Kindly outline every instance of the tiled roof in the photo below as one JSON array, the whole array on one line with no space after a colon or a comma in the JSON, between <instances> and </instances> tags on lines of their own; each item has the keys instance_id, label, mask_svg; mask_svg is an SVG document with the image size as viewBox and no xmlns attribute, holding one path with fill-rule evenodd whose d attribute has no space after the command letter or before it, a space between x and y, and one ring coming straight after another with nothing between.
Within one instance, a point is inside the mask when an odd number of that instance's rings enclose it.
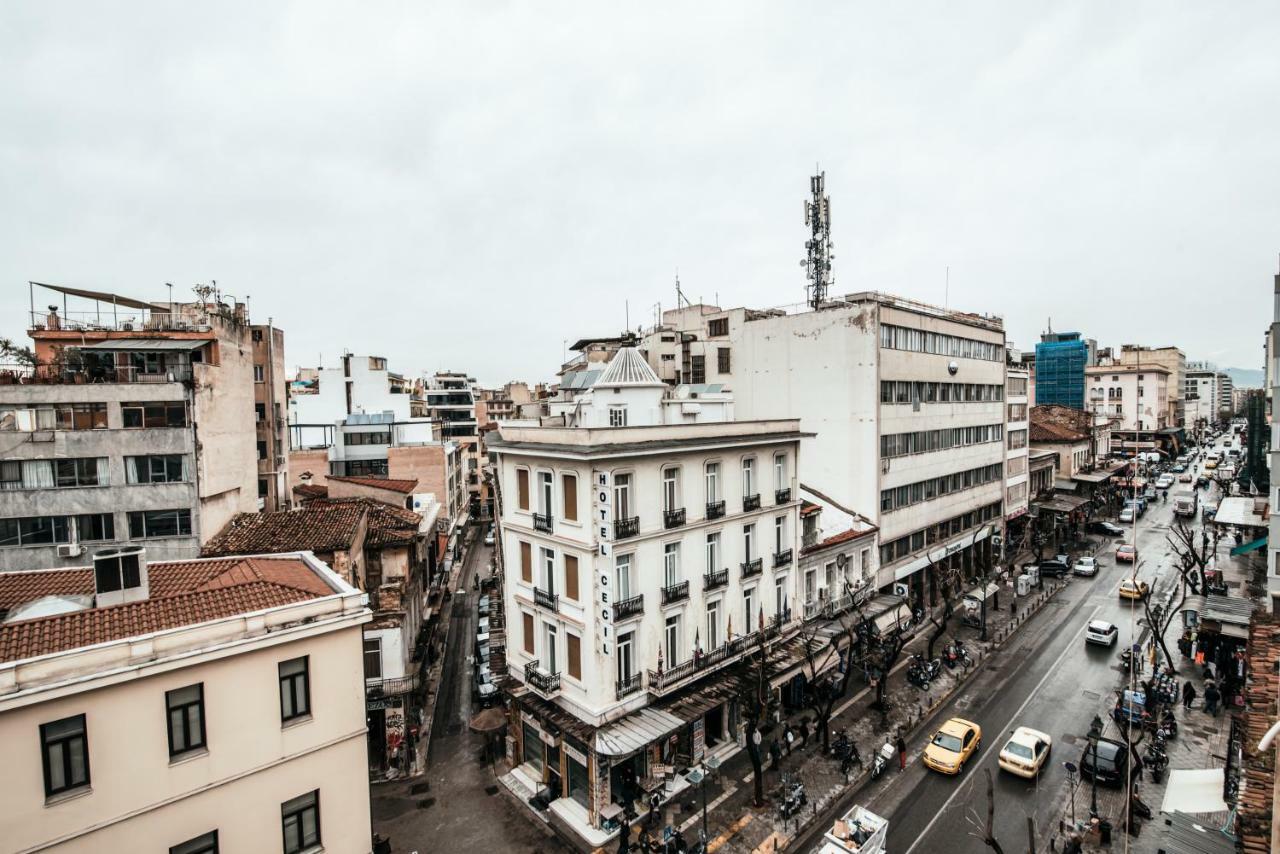
<instances>
[{"instance_id":1,"label":"tiled roof","mask_svg":"<svg viewBox=\"0 0 1280 854\"><path fill-rule=\"evenodd\" d=\"M296 495L298 495L305 499L326 498L328 495L328 487L317 484L300 484L292 488L292 492Z\"/></svg>"},{"instance_id":2,"label":"tiled roof","mask_svg":"<svg viewBox=\"0 0 1280 854\"><path fill-rule=\"evenodd\" d=\"M420 482L416 479L399 479L359 476L337 476L329 475L328 480L355 484L369 487L394 491L410 495Z\"/></svg>"},{"instance_id":3,"label":"tiled roof","mask_svg":"<svg viewBox=\"0 0 1280 854\"><path fill-rule=\"evenodd\" d=\"M1087 440L1090 436L1093 426L1093 415L1086 411L1055 404L1033 406L1030 412L1030 431L1029 436L1032 441L1055 442L1070 442Z\"/></svg>"},{"instance_id":4,"label":"tiled roof","mask_svg":"<svg viewBox=\"0 0 1280 854\"><path fill-rule=\"evenodd\" d=\"M12 661L204 622L337 593L300 557L242 558L231 560L197 560L149 564L149 598L141 601L0 624L0 661ZM92 596L94 592L92 570L78 568L32 572L0 573L0 601L15 605L55 593Z\"/></svg>"},{"instance_id":5,"label":"tiled roof","mask_svg":"<svg viewBox=\"0 0 1280 854\"><path fill-rule=\"evenodd\" d=\"M238 514L202 548L202 556L209 557L307 550L319 553L351 549L364 511L359 504L344 503L319 506L313 500L302 510Z\"/></svg>"},{"instance_id":6,"label":"tiled roof","mask_svg":"<svg viewBox=\"0 0 1280 854\"><path fill-rule=\"evenodd\" d=\"M312 508L321 508L333 505L354 505L364 508L368 513L368 532L365 544L376 547L409 543L417 536L423 517L416 512L367 497L357 497L317 499L307 505Z\"/></svg>"},{"instance_id":7,"label":"tiled roof","mask_svg":"<svg viewBox=\"0 0 1280 854\"><path fill-rule=\"evenodd\" d=\"M831 536L811 546L805 547L801 552L808 552L829 546L851 541L875 533L874 529L868 528L866 529L850 529Z\"/></svg>"},{"instance_id":8,"label":"tiled roof","mask_svg":"<svg viewBox=\"0 0 1280 854\"><path fill-rule=\"evenodd\" d=\"M1240 797L1236 819L1236 829L1240 850L1247 852L1266 852L1271 850L1272 822L1272 808L1276 781L1275 748L1259 752L1258 744L1280 714L1280 678L1275 671L1275 663L1280 656L1280 621L1262 612L1254 612L1250 626L1248 644L1248 677L1245 690L1246 707L1241 717L1243 725L1243 763Z\"/></svg>"}]
</instances>

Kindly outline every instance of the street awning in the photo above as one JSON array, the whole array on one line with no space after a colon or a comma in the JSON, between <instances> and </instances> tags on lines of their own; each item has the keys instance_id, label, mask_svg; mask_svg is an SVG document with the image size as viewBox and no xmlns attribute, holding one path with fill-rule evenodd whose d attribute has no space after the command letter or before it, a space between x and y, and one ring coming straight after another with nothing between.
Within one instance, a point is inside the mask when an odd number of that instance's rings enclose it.
<instances>
[{"instance_id":1,"label":"street awning","mask_svg":"<svg viewBox=\"0 0 1280 854\"><path fill-rule=\"evenodd\" d=\"M1225 526L1233 526L1256 528L1263 528L1267 527L1266 515L1255 512L1255 498L1248 496L1235 496L1222 499L1212 521L1214 525Z\"/></svg>"},{"instance_id":2,"label":"street awning","mask_svg":"<svg viewBox=\"0 0 1280 854\"><path fill-rule=\"evenodd\" d=\"M1161 809L1162 813L1178 812L1199 814L1223 812L1228 810L1223 798L1224 768L1174 770L1169 773L1169 779Z\"/></svg>"},{"instance_id":3,"label":"street awning","mask_svg":"<svg viewBox=\"0 0 1280 854\"><path fill-rule=\"evenodd\" d=\"M1040 509L1064 513L1073 511L1089 502L1087 498L1065 495L1056 495L1047 499L1032 502L1032 506Z\"/></svg>"},{"instance_id":4,"label":"street awning","mask_svg":"<svg viewBox=\"0 0 1280 854\"><path fill-rule=\"evenodd\" d=\"M684 721L667 712L647 706L595 732L595 751L602 756L620 757L629 755L643 749L648 745L671 734L684 725Z\"/></svg>"},{"instance_id":5,"label":"street awning","mask_svg":"<svg viewBox=\"0 0 1280 854\"><path fill-rule=\"evenodd\" d=\"M1251 542L1233 548L1230 553L1233 556L1239 556L1265 547L1268 543L1268 537L1264 536Z\"/></svg>"},{"instance_id":6,"label":"street awning","mask_svg":"<svg viewBox=\"0 0 1280 854\"><path fill-rule=\"evenodd\" d=\"M189 352L200 348L210 343L211 339L179 339L155 338L153 339L120 339L108 340L80 347L81 350L118 352L135 351L166 351Z\"/></svg>"},{"instance_id":7,"label":"street awning","mask_svg":"<svg viewBox=\"0 0 1280 854\"><path fill-rule=\"evenodd\" d=\"M1055 478L1054 483L1055 490L1059 490L1073 492L1077 490L1080 484L1070 479L1062 478Z\"/></svg>"},{"instance_id":8,"label":"street awning","mask_svg":"<svg viewBox=\"0 0 1280 854\"><path fill-rule=\"evenodd\" d=\"M1191 815L1175 811L1162 816L1163 820L1158 839L1159 849L1167 854L1236 854L1235 840L1221 831L1221 821L1201 822Z\"/></svg>"}]
</instances>

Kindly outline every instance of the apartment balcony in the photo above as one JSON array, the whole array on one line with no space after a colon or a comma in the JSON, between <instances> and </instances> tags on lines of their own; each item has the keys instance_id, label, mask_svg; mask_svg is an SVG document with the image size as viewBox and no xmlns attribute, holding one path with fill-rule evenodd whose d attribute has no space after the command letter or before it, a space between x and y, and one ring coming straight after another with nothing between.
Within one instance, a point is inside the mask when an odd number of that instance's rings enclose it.
<instances>
[{"instance_id":1,"label":"apartment balcony","mask_svg":"<svg viewBox=\"0 0 1280 854\"><path fill-rule=\"evenodd\" d=\"M666 669L649 670L647 682L650 693L660 696L685 685L696 678L737 660L764 640L771 639L779 635L779 626L775 624L766 628L763 632L757 631L735 637L710 652L699 654L686 661Z\"/></svg>"},{"instance_id":2,"label":"apartment balcony","mask_svg":"<svg viewBox=\"0 0 1280 854\"><path fill-rule=\"evenodd\" d=\"M763 559L758 557L751 560L741 563L741 578L746 579L761 574L763 565Z\"/></svg>"},{"instance_id":3,"label":"apartment balcony","mask_svg":"<svg viewBox=\"0 0 1280 854\"><path fill-rule=\"evenodd\" d=\"M773 565L775 569L791 564L793 557L793 550L789 548L779 552L775 553L773 557Z\"/></svg>"},{"instance_id":4,"label":"apartment balcony","mask_svg":"<svg viewBox=\"0 0 1280 854\"><path fill-rule=\"evenodd\" d=\"M614 520L614 536L615 540L627 539L636 536L639 531L639 519L637 515L632 517L621 518Z\"/></svg>"},{"instance_id":5,"label":"apartment balcony","mask_svg":"<svg viewBox=\"0 0 1280 854\"><path fill-rule=\"evenodd\" d=\"M410 676L383 679L377 678L365 680L366 696L372 698L401 695L410 693L418 687L418 675L414 674Z\"/></svg>"},{"instance_id":6,"label":"apartment balcony","mask_svg":"<svg viewBox=\"0 0 1280 854\"><path fill-rule=\"evenodd\" d=\"M538 659L525 664L525 682L531 689L545 697L553 695L560 690L560 673L547 673L540 668Z\"/></svg>"},{"instance_id":7,"label":"apartment balcony","mask_svg":"<svg viewBox=\"0 0 1280 854\"><path fill-rule=\"evenodd\" d=\"M727 585L729 575L727 567L722 569L710 571L704 574L704 591L710 591L718 588Z\"/></svg>"},{"instance_id":8,"label":"apartment balcony","mask_svg":"<svg viewBox=\"0 0 1280 854\"><path fill-rule=\"evenodd\" d=\"M642 674L639 672L616 681L616 698L620 700L629 695L638 692L642 686Z\"/></svg>"},{"instance_id":9,"label":"apartment balcony","mask_svg":"<svg viewBox=\"0 0 1280 854\"><path fill-rule=\"evenodd\" d=\"M534 512L533 517L533 528L537 531L543 532L549 534L553 532L553 519L549 513L543 514Z\"/></svg>"},{"instance_id":10,"label":"apartment balcony","mask_svg":"<svg viewBox=\"0 0 1280 854\"><path fill-rule=\"evenodd\" d=\"M538 587L534 587L534 600L536 605L554 611L558 611L558 595Z\"/></svg>"},{"instance_id":11,"label":"apartment balcony","mask_svg":"<svg viewBox=\"0 0 1280 854\"><path fill-rule=\"evenodd\" d=\"M775 491L775 503L779 505L787 503L791 501L791 491L790 487L785 489L780 489Z\"/></svg>"},{"instance_id":12,"label":"apartment balcony","mask_svg":"<svg viewBox=\"0 0 1280 854\"><path fill-rule=\"evenodd\" d=\"M662 604L667 605L684 600L688 599L689 593L689 582L686 580L662 588Z\"/></svg>"},{"instance_id":13,"label":"apartment balcony","mask_svg":"<svg viewBox=\"0 0 1280 854\"><path fill-rule=\"evenodd\" d=\"M146 384L190 382L194 379L191 364L177 364L158 370L129 366L104 364L100 365L67 366L63 365L40 365L33 367L22 365L4 365L3 370L5 375L0 384L75 385L98 384Z\"/></svg>"},{"instance_id":14,"label":"apartment balcony","mask_svg":"<svg viewBox=\"0 0 1280 854\"><path fill-rule=\"evenodd\" d=\"M752 495L744 495L743 500L743 512L749 512L759 510L761 504L760 499L760 495L757 493Z\"/></svg>"},{"instance_id":15,"label":"apartment balcony","mask_svg":"<svg viewBox=\"0 0 1280 854\"><path fill-rule=\"evenodd\" d=\"M643 593L626 599L616 601L613 605L613 613L615 621L643 613Z\"/></svg>"},{"instance_id":16,"label":"apartment balcony","mask_svg":"<svg viewBox=\"0 0 1280 854\"><path fill-rule=\"evenodd\" d=\"M664 529L670 529L680 527L686 524L686 510L682 508L664 511Z\"/></svg>"},{"instance_id":17,"label":"apartment balcony","mask_svg":"<svg viewBox=\"0 0 1280 854\"><path fill-rule=\"evenodd\" d=\"M722 500L715 502L710 502L706 504L706 512L705 519L712 520L722 518L725 514L725 502Z\"/></svg>"}]
</instances>

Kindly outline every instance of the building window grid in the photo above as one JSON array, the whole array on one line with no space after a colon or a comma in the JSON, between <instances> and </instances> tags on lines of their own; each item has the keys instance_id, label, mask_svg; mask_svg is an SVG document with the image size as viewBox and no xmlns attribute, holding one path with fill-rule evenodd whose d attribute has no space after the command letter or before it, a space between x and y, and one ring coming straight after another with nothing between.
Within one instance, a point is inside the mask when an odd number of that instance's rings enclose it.
<instances>
[{"instance_id":1,"label":"building window grid","mask_svg":"<svg viewBox=\"0 0 1280 854\"><path fill-rule=\"evenodd\" d=\"M880 403L900 405L924 403L979 403L1000 402L1004 401L1004 386L995 384L988 384L887 380L881 380Z\"/></svg>"},{"instance_id":2,"label":"building window grid","mask_svg":"<svg viewBox=\"0 0 1280 854\"><path fill-rule=\"evenodd\" d=\"M282 662L278 665L282 723L310 715L309 678L309 656L304 656Z\"/></svg>"},{"instance_id":3,"label":"building window grid","mask_svg":"<svg viewBox=\"0 0 1280 854\"><path fill-rule=\"evenodd\" d=\"M87 740L86 716L82 714L40 725L45 791L46 797L51 797L70 790L90 785L90 773Z\"/></svg>"},{"instance_id":4,"label":"building window grid","mask_svg":"<svg viewBox=\"0 0 1280 854\"><path fill-rule=\"evenodd\" d=\"M219 854L218 832L216 829L169 848L169 854Z\"/></svg>"},{"instance_id":5,"label":"building window grid","mask_svg":"<svg viewBox=\"0 0 1280 854\"><path fill-rule=\"evenodd\" d=\"M319 789L285 802L281 807L284 854L298 854L321 844L319 801Z\"/></svg>"},{"instance_id":6,"label":"building window grid","mask_svg":"<svg viewBox=\"0 0 1280 854\"><path fill-rule=\"evenodd\" d=\"M883 490L881 494L881 512L889 512L996 481L1003 477L1003 464L997 463Z\"/></svg>"},{"instance_id":7,"label":"building window grid","mask_svg":"<svg viewBox=\"0 0 1280 854\"><path fill-rule=\"evenodd\" d=\"M1002 513L1002 502L996 502L966 513L956 516L925 529L913 532L881 545L880 550L880 559L882 564L888 564L906 557L911 553L927 546L932 546L974 527L1000 517Z\"/></svg>"},{"instance_id":8,"label":"building window grid","mask_svg":"<svg viewBox=\"0 0 1280 854\"><path fill-rule=\"evenodd\" d=\"M176 757L206 747L206 735L203 696L203 683L192 685L166 692L166 710L170 758Z\"/></svg>"},{"instance_id":9,"label":"building window grid","mask_svg":"<svg viewBox=\"0 0 1280 854\"><path fill-rule=\"evenodd\" d=\"M1004 345L999 343L985 342L944 333L929 332L883 323L880 328L880 340L882 348L990 361L1003 361L1006 355Z\"/></svg>"},{"instance_id":10,"label":"building window grid","mask_svg":"<svg viewBox=\"0 0 1280 854\"><path fill-rule=\"evenodd\" d=\"M881 459L933 452L953 448L1001 441L1004 437L1004 424L995 424L902 433L881 436Z\"/></svg>"}]
</instances>

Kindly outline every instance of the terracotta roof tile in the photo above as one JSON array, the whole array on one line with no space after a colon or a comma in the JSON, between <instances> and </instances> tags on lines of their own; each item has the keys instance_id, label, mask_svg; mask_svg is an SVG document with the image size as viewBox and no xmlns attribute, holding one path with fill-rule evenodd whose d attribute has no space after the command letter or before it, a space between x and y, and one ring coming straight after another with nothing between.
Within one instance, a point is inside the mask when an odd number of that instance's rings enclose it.
<instances>
[{"instance_id":1,"label":"terracotta roof tile","mask_svg":"<svg viewBox=\"0 0 1280 854\"><path fill-rule=\"evenodd\" d=\"M315 500L300 510L238 514L202 548L202 556L209 557L307 550L326 553L351 548L364 512L362 506L346 503L317 505Z\"/></svg>"},{"instance_id":2,"label":"terracotta roof tile","mask_svg":"<svg viewBox=\"0 0 1280 854\"><path fill-rule=\"evenodd\" d=\"M1236 831L1241 851L1270 852L1273 802L1276 781L1275 750L1258 751L1257 746L1280 713L1280 678L1276 672L1274 664L1280 656L1280 621L1262 612L1255 612L1251 620L1247 645L1248 669L1245 692L1246 705L1240 720L1244 728L1242 782L1236 820Z\"/></svg>"},{"instance_id":3,"label":"terracotta roof tile","mask_svg":"<svg viewBox=\"0 0 1280 854\"><path fill-rule=\"evenodd\" d=\"M318 484L300 484L293 487L292 492L304 498L323 498L328 497L328 487Z\"/></svg>"},{"instance_id":4,"label":"terracotta roof tile","mask_svg":"<svg viewBox=\"0 0 1280 854\"><path fill-rule=\"evenodd\" d=\"M356 504L368 510L368 531L366 542L369 546L378 547L402 544L410 542L418 535L422 519L421 515L413 511L363 496L336 499L329 499L313 501L310 506L315 507L339 504Z\"/></svg>"},{"instance_id":5,"label":"terracotta roof tile","mask_svg":"<svg viewBox=\"0 0 1280 854\"><path fill-rule=\"evenodd\" d=\"M336 591L302 559L296 557L258 558L227 560L199 560L149 564L149 598L141 601L0 624L0 661L12 661L213 620L329 595ZM0 573L0 599L8 608L49 595L64 594L93 595L92 569L76 568L35 572Z\"/></svg>"},{"instance_id":6,"label":"terracotta roof tile","mask_svg":"<svg viewBox=\"0 0 1280 854\"><path fill-rule=\"evenodd\" d=\"M410 495L420 482L416 479L397 479L362 476L336 476L330 475L327 480L357 484L374 488L390 490Z\"/></svg>"}]
</instances>

